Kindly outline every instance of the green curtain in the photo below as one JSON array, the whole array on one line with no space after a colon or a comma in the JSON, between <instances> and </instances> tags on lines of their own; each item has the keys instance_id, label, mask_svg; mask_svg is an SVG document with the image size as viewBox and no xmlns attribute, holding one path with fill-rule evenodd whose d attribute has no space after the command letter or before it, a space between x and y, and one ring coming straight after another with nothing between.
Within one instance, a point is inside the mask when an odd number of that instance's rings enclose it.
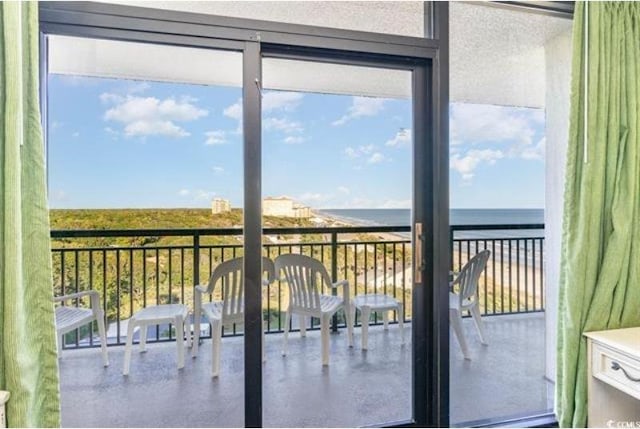
<instances>
[{"instance_id":1,"label":"green curtain","mask_svg":"<svg viewBox=\"0 0 640 429\"><path fill-rule=\"evenodd\" d=\"M587 423L587 354L583 332L640 326L640 15L640 3L608 2L577 2L574 16L571 109L565 194L558 324L556 410L561 427L584 427ZM585 79L585 39L588 51L587 58L588 75ZM587 142L585 142L585 109L587 109ZM585 37L585 8L588 14L587 36ZM584 93L585 80L588 86L586 100Z\"/></svg>"},{"instance_id":2,"label":"green curtain","mask_svg":"<svg viewBox=\"0 0 640 429\"><path fill-rule=\"evenodd\" d=\"M9 427L56 427L60 425L59 386L53 310L49 219L46 195L44 152L39 109L39 70L38 53L39 45L38 2L0 2L0 281L0 390L8 390L12 394L7 406L7 418Z\"/></svg>"}]
</instances>

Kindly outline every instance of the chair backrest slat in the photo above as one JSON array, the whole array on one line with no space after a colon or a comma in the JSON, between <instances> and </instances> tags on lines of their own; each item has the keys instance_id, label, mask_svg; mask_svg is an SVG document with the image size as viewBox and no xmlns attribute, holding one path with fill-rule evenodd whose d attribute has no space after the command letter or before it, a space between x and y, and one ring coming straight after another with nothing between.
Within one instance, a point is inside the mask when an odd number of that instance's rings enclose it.
<instances>
[{"instance_id":1,"label":"chair backrest slat","mask_svg":"<svg viewBox=\"0 0 640 429\"><path fill-rule=\"evenodd\" d=\"M209 280L207 292L211 294L219 283L222 289L223 305L223 317L238 316L242 315L244 311L244 262L243 257L238 257L221 263L215 268ZM269 258L263 257L262 264L263 273L266 273L267 280L271 282L275 279L274 263Z\"/></svg>"},{"instance_id":2,"label":"chair backrest slat","mask_svg":"<svg viewBox=\"0 0 640 429\"><path fill-rule=\"evenodd\" d=\"M460 272L456 280L456 282L460 284L460 299L461 304L466 304L475 301L477 298L478 284L481 273L484 271L490 254L490 250L483 250L477 254L470 260L465 265Z\"/></svg>"},{"instance_id":3,"label":"chair backrest slat","mask_svg":"<svg viewBox=\"0 0 640 429\"><path fill-rule=\"evenodd\" d=\"M285 254L277 257L274 262L276 275L278 275L282 272L288 285L290 305L294 307L307 309L313 311L321 311L320 291L324 282L327 286L331 286L331 281L325 266L319 261L308 256L296 254Z\"/></svg>"}]
</instances>

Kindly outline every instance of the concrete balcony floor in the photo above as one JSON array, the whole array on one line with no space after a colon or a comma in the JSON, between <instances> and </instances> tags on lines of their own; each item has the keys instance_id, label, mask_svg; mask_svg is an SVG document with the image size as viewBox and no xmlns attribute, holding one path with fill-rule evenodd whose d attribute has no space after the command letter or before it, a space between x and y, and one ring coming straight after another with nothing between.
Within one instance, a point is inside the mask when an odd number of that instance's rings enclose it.
<instances>
[{"instance_id":1,"label":"concrete balcony floor","mask_svg":"<svg viewBox=\"0 0 640 429\"><path fill-rule=\"evenodd\" d=\"M221 372L218 379L210 378L211 340L204 341L195 360L187 350L185 369L176 370L176 343L148 344L146 353L139 354L136 346L133 353L130 376L122 377L124 347L109 347L111 367L102 368L99 349L64 350L60 363L63 427L239 427L243 425L243 338L223 338ZM282 334L267 335L266 346L267 360L263 368L264 425L282 427L354 427L408 419L411 415L411 324L406 324L407 344L402 347L397 325L392 325L387 332L380 327L370 327L369 351L360 349L360 328L355 329L355 348L348 349L345 334L331 335L331 362L328 368L320 366L320 331L310 331L304 339L294 332L289 339L289 355L281 357ZM527 315L484 317L489 346L480 345L471 319L465 319L464 324L472 355L471 362L463 359L455 338L451 337L451 424L542 411L551 407L552 387L544 378L544 314Z\"/></svg>"}]
</instances>

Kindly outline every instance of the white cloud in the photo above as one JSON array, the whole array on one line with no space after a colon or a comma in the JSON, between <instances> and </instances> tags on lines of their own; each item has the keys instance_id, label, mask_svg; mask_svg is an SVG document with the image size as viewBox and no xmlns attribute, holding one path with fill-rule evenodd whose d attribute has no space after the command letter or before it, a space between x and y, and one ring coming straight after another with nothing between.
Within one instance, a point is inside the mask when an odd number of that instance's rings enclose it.
<instances>
[{"instance_id":1,"label":"white cloud","mask_svg":"<svg viewBox=\"0 0 640 429\"><path fill-rule=\"evenodd\" d=\"M303 97L303 94L294 92L270 91L264 93L262 99L262 111L266 113L277 110L292 111L296 109L300 103Z\"/></svg>"},{"instance_id":2,"label":"white cloud","mask_svg":"<svg viewBox=\"0 0 640 429\"><path fill-rule=\"evenodd\" d=\"M214 166L213 168L212 166L212 171L217 175L222 175L225 171L225 169L223 167L219 166Z\"/></svg>"},{"instance_id":3,"label":"white cloud","mask_svg":"<svg viewBox=\"0 0 640 429\"><path fill-rule=\"evenodd\" d=\"M388 140L385 144L386 146L395 147L399 147L410 143L412 138L411 129L401 128L392 139Z\"/></svg>"},{"instance_id":4,"label":"white cloud","mask_svg":"<svg viewBox=\"0 0 640 429\"><path fill-rule=\"evenodd\" d=\"M386 159L384 155L383 156L380 152L376 152L372 154L371 155L367 160L367 163L372 164L376 164L381 162L385 160Z\"/></svg>"},{"instance_id":5,"label":"white cloud","mask_svg":"<svg viewBox=\"0 0 640 429\"><path fill-rule=\"evenodd\" d=\"M207 138L204 145L218 145L227 143L226 135L226 131L216 130L210 131L204 133Z\"/></svg>"},{"instance_id":6,"label":"white cloud","mask_svg":"<svg viewBox=\"0 0 640 429\"><path fill-rule=\"evenodd\" d=\"M361 145L355 148L350 146L344 149L343 154L349 159L356 159L364 156L373 154L376 147L372 144L368 145Z\"/></svg>"},{"instance_id":7,"label":"white cloud","mask_svg":"<svg viewBox=\"0 0 640 429\"><path fill-rule=\"evenodd\" d=\"M342 194L343 194L347 195L350 194L350 189L348 187L344 186L340 186L336 189Z\"/></svg>"},{"instance_id":8,"label":"white cloud","mask_svg":"<svg viewBox=\"0 0 640 429\"><path fill-rule=\"evenodd\" d=\"M494 164L499 159L505 158L503 151L488 149L481 150L471 149L463 156L456 154L450 157L450 167L454 170L461 174L464 181L469 182L474 176L475 170L481 163Z\"/></svg>"},{"instance_id":9,"label":"white cloud","mask_svg":"<svg viewBox=\"0 0 640 429\"><path fill-rule=\"evenodd\" d=\"M518 157L529 160L544 160L545 156L545 151L546 141L545 137L542 137L535 146L531 146L519 147L515 148L516 156L520 156Z\"/></svg>"},{"instance_id":10,"label":"white cloud","mask_svg":"<svg viewBox=\"0 0 640 429\"><path fill-rule=\"evenodd\" d=\"M106 120L113 120L126 123L136 120L143 120L159 118L178 121L192 121L204 116L209 115L207 111L192 104L195 100L192 98L184 98L178 101L173 98L168 98L163 100L153 97L146 97L128 96L125 100L113 108L109 109L105 114Z\"/></svg>"},{"instance_id":11,"label":"white cloud","mask_svg":"<svg viewBox=\"0 0 640 429\"><path fill-rule=\"evenodd\" d=\"M262 113L268 113L276 111L284 111L289 112L295 110L300 103L303 97L301 93L272 91L264 93L262 100ZM238 125L234 133L240 134L242 130L243 110L242 99L240 98L233 104L227 107L223 111L223 115L231 119L238 121ZM276 127L278 124L271 124L272 127ZM264 121L268 123L268 118ZM265 124L266 129L267 124Z\"/></svg>"},{"instance_id":12,"label":"white cloud","mask_svg":"<svg viewBox=\"0 0 640 429\"><path fill-rule=\"evenodd\" d=\"M380 98L362 97L357 96L352 98L352 105L348 108L347 113L340 118L332 122L332 125L336 126L343 125L353 119L368 116L375 116L383 109L385 100Z\"/></svg>"},{"instance_id":13,"label":"white cloud","mask_svg":"<svg viewBox=\"0 0 640 429\"><path fill-rule=\"evenodd\" d=\"M284 139L284 143L287 144L299 144L305 141L305 138L304 138L300 136L288 136Z\"/></svg>"},{"instance_id":14,"label":"white cloud","mask_svg":"<svg viewBox=\"0 0 640 429\"><path fill-rule=\"evenodd\" d=\"M343 152L346 157L350 159L354 159L358 157L359 155L358 151L355 149L351 147L346 147Z\"/></svg>"},{"instance_id":15,"label":"white cloud","mask_svg":"<svg viewBox=\"0 0 640 429\"><path fill-rule=\"evenodd\" d=\"M76 131L72 133L72 137L76 138L80 136L80 133L77 131Z\"/></svg>"},{"instance_id":16,"label":"white cloud","mask_svg":"<svg viewBox=\"0 0 640 429\"><path fill-rule=\"evenodd\" d=\"M375 148L376 147L372 144L368 144L370 145L363 145L359 146L359 150L364 154L368 154L373 152Z\"/></svg>"},{"instance_id":17,"label":"white cloud","mask_svg":"<svg viewBox=\"0 0 640 429\"><path fill-rule=\"evenodd\" d=\"M168 98L163 100L153 97L141 97L129 95L123 97L113 94L106 93L99 96L104 103L116 104L104 113L104 120L123 123L125 135L129 137L136 136L161 135L177 138L191 135L187 131L175 123L192 121L208 115L208 111L197 107L194 99L184 97L179 100Z\"/></svg>"},{"instance_id":18,"label":"white cloud","mask_svg":"<svg viewBox=\"0 0 640 429\"><path fill-rule=\"evenodd\" d=\"M243 130L243 114L242 99L240 98L233 104L227 107L223 111L224 116L237 121L237 125L236 129L232 132L236 134L242 134Z\"/></svg>"},{"instance_id":19,"label":"white cloud","mask_svg":"<svg viewBox=\"0 0 640 429\"><path fill-rule=\"evenodd\" d=\"M102 93L99 97L100 101L103 103L120 103L124 101L125 101L125 97L121 95L112 93Z\"/></svg>"},{"instance_id":20,"label":"white cloud","mask_svg":"<svg viewBox=\"0 0 640 429\"><path fill-rule=\"evenodd\" d=\"M529 109L487 105L454 103L451 108L451 138L453 142L479 143L484 142L530 142L535 132L531 124L539 115L537 109Z\"/></svg>"},{"instance_id":21,"label":"white cloud","mask_svg":"<svg viewBox=\"0 0 640 429\"><path fill-rule=\"evenodd\" d=\"M175 125L172 121L167 121L139 120L126 125L124 129L125 135L128 137L140 136L161 135L176 138L186 137L191 134L179 126Z\"/></svg>"},{"instance_id":22,"label":"white cloud","mask_svg":"<svg viewBox=\"0 0 640 429\"><path fill-rule=\"evenodd\" d=\"M287 134L300 133L304 130L301 123L284 118L269 117L264 119L263 124L265 131L271 131L275 130L283 132Z\"/></svg>"},{"instance_id":23,"label":"white cloud","mask_svg":"<svg viewBox=\"0 0 640 429\"><path fill-rule=\"evenodd\" d=\"M232 119L234 119L240 121L242 120L243 111L242 104L242 99L237 99L239 100L235 103L227 107L223 110L223 115Z\"/></svg>"},{"instance_id":24,"label":"white cloud","mask_svg":"<svg viewBox=\"0 0 640 429\"><path fill-rule=\"evenodd\" d=\"M186 196L190 195L190 191L187 189L181 189L178 193L179 196Z\"/></svg>"},{"instance_id":25,"label":"white cloud","mask_svg":"<svg viewBox=\"0 0 640 429\"><path fill-rule=\"evenodd\" d=\"M534 144L537 129L544 123L544 111L540 109L520 108L485 105L453 103L451 110L451 147L466 144L476 145L482 143L500 144L506 147L505 154L510 157L531 160L539 160L544 158L544 139L540 140Z\"/></svg>"}]
</instances>

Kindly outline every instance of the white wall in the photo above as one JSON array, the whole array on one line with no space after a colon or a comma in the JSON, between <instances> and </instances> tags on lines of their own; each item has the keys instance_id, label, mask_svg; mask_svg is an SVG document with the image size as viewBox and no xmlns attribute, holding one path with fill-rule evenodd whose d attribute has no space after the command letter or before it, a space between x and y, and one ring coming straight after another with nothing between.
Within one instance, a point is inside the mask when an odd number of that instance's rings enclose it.
<instances>
[{"instance_id":1,"label":"white wall","mask_svg":"<svg viewBox=\"0 0 640 429\"><path fill-rule=\"evenodd\" d=\"M546 322L545 352L546 360L546 377L555 382L555 368L558 291L562 222L564 185L568 136L570 99L571 50L572 32L568 31L548 42L545 47L546 91L546 136L545 179L545 270L546 304L545 318Z\"/></svg>"}]
</instances>

